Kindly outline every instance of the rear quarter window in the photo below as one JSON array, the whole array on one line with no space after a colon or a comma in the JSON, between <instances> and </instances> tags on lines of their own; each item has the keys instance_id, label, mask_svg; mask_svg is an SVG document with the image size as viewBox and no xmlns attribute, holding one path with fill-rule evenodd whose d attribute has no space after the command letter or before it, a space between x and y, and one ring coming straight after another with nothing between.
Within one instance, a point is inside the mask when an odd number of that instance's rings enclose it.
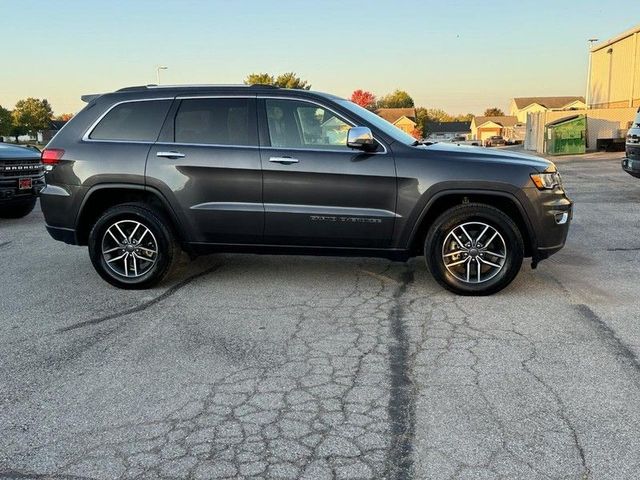
<instances>
[{"instance_id":1,"label":"rear quarter window","mask_svg":"<svg viewBox=\"0 0 640 480\"><path fill-rule=\"evenodd\" d=\"M135 101L123 103L115 106L104 116L90 133L89 138L95 140L136 141L155 142L173 100L153 100L151 101Z\"/></svg>"}]
</instances>

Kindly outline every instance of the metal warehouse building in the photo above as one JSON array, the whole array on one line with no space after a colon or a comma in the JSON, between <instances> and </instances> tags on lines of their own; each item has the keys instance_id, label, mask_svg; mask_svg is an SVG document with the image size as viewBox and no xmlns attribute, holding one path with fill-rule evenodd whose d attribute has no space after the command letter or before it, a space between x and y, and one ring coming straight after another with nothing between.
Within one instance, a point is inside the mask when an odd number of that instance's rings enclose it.
<instances>
[{"instance_id":1,"label":"metal warehouse building","mask_svg":"<svg viewBox=\"0 0 640 480\"><path fill-rule=\"evenodd\" d=\"M581 135L584 145L579 146L580 150L623 149L626 135L640 104L640 24L611 39L597 44L590 49L587 85L586 109L574 111L570 114L584 116L586 123ZM552 154L576 153L578 138L572 125L571 135L565 133L565 121L570 120L568 112L545 111L527 114L527 130L524 145L525 149ZM562 145L565 140L572 144L571 148ZM559 144L556 140L559 134L562 140Z\"/></svg>"},{"instance_id":2,"label":"metal warehouse building","mask_svg":"<svg viewBox=\"0 0 640 480\"><path fill-rule=\"evenodd\" d=\"M611 39L596 45L590 50L588 85L588 96L586 100L590 108L613 108L636 107L640 106L640 25L639 25Z\"/></svg>"}]
</instances>

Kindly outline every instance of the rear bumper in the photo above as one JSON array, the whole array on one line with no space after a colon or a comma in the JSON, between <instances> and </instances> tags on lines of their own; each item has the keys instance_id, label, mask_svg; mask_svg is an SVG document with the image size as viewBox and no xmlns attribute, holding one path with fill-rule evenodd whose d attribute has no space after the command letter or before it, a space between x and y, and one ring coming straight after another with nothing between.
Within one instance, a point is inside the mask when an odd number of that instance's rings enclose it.
<instances>
[{"instance_id":1,"label":"rear bumper","mask_svg":"<svg viewBox=\"0 0 640 480\"><path fill-rule=\"evenodd\" d=\"M48 232L53 239L69 244L74 245L78 245L76 231L72 229L60 227L54 227L49 225L45 225Z\"/></svg>"},{"instance_id":2,"label":"rear bumper","mask_svg":"<svg viewBox=\"0 0 640 480\"><path fill-rule=\"evenodd\" d=\"M624 158L621 163L622 169L629 174L637 178L640 178L640 159Z\"/></svg>"}]
</instances>

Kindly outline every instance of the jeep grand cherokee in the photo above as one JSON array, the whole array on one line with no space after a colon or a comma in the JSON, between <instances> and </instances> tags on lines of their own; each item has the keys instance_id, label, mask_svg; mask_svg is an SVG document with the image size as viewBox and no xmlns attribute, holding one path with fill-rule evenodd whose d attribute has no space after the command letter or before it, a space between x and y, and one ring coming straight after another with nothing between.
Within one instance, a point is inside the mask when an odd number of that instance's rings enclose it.
<instances>
[{"instance_id":1,"label":"jeep grand cherokee","mask_svg":"<svg viewBox=\"0 0 640 480\"><path fill-rule=\"evenodd\" d=\"M533 266L564 246L573 209L554 164L534 156L446 144L423 145L373 113L339 97L323 93L258 86L156 86L130 87L108 94L82 97L89 103L49 144L42 155L47 169L47 186L42 195L42 206L50 236L74 245L88 245L90 259L98 273L109 283L122 288L147 288L161 280L171 269L181 249L192 255L224 251L375 256L403 259L423 254L435 279L446 288L460 294L490 294L507 286L518 273L524 257L532 257Z\"/></svg>"}]
</instances>

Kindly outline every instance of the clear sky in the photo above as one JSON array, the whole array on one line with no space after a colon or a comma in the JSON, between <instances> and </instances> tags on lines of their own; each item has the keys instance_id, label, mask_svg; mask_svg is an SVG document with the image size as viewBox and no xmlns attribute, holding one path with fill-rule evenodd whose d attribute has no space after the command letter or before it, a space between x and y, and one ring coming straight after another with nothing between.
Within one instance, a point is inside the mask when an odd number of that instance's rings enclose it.
<instances>
[{"instance_id":1,"label":"clear sky","mask_svg":"<svg viewBox=\"0 0 640 480\"><path fill-rule=\"evenodd\" d=\"M111 91L124 86L156 83L156 65L166 65L169 69L162 72L162 83L240 83L249 72L296 72L319 90L347 96L357 88L369 89L379 96L398 88L408 91L418 106L444 109L452 113L480 113L488 106L507 108L509 99L515 96L560 95L584 95L588 57L587 38L608 39L640 22L640 0L440 0L436 1L266 0L241 1L203 0L19 0L0 0L3 6L0 21L4 38L3 61L0 67L0 105L11 109L18 99L30 96L49 99L56 113L74 112L81 108L80 94Z\"/></svg>"}]
</instances>

